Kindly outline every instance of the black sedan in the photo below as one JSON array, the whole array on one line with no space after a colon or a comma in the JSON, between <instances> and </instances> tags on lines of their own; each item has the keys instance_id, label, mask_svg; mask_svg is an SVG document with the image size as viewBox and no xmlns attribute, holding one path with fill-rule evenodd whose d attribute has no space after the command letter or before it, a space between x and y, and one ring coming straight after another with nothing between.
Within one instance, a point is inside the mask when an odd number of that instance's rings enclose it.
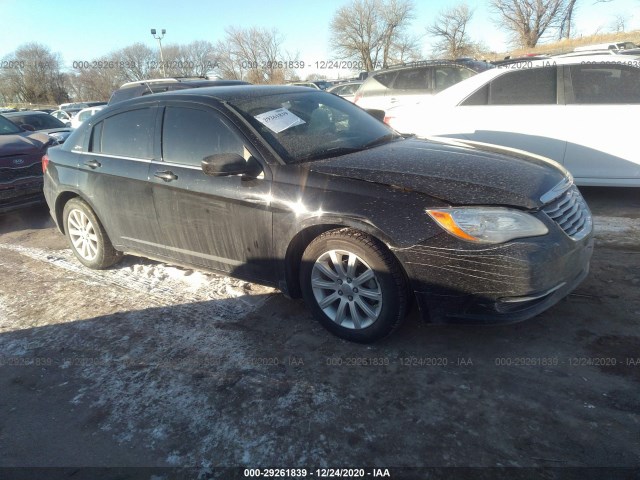
<instances>
[{"instance_id":1,"label":"black sedan","mask_svg":"<svg viewBox=\"0 0 640 480\"><path fill-rule=\"evenodd\" d=\"M353 341L370 342L390 334L402 321L415 297L423 316L434 322L492 323L527 319L547 309L577 286L586 277L593 246L591 214L567 171L553 161L480 145L404 138L350 102L328 93L292 87L245 86L208 88L152 95L123 102L100 112L74 132L63 146L52 148L45 160L45 194L51 213L79 261L90 268L106 268L116 263L124 252L224 273L278 287L291 297L303 296L317 319L334 334Z\"/></svg>"},{"instance_id":2,"label":"black sedan","mask_svg":"<svg viewBox=\"0 0 640 480\"><path fill-rule=\"evenodd\" d=\"M25 130L46 133L58 143L62 144L73 130L60 120L43 111L19 111L21 112L3 113L2 115Z\"/></svg>"},{"instance_id":3,"label":"black sedan","mask_svg":"<svg viewBox=\"0 0 640 480\"><path fill-rule=\"evenodd\" d=\"M25 131L0 115L0 214L24 207L43 203L42 186L43 182L42 159L49 146L55 142L46 135L41 133Z\"/></svg>"}]
</instances>

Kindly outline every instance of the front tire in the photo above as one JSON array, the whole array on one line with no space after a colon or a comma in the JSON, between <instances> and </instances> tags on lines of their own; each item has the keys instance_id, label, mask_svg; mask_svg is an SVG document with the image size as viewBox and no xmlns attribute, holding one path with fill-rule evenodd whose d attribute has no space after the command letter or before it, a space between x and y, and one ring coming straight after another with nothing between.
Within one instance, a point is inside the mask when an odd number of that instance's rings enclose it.
<instances>
[{"instance_id":1,"label":"front tire","mask_svg":"<svg viewBox=\"0 0 640 480\"><path fill-rule=\"evenodd\" d=\"M79 261L84 265L93 269L105 269L120 261L122 255L113 246L100 222L89 205L79 198L73 198L64 206L63 215L65 234L72 251Z\"/></svg>"},{"instance_id":2,"label":"front tire","mask_svg":"<svg viewBox=\"0 0 640 480\"><path fill-rule=\"evenodd\" d=\"M387 336L399 326L406 316L408 301L407 289L404 274L396 259L380 241L366 234L352 229L344 228L325 232L310 243L303 254L300 272L301 289L305 300L315 317L323 326L336 335L347 340L362 343L369 343Z\"/></svg>"}]
</instances>

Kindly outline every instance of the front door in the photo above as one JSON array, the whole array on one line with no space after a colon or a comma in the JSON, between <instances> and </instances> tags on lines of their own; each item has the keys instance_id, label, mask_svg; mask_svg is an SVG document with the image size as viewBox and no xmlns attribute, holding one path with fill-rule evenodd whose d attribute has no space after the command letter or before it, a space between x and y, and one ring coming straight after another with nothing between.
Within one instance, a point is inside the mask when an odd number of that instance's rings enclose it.
<instances>
[{"instance_id":1,"label":"front door","mask_svg":"<svg viewBox=\"0 0 640 480\"><path fill-rule=\"evenodd\" d=\"M156 212L161 229L163 254L182 263L198 265L246 278L267 281L273 280L275 270L272 263L272 214L268 208L271 185L270 171L244 136L218 111L209 107L172 103L165 107L162 128L162 160L152 162L150 171ZM203 158L216 153L239 153L254 168L251 176L238 175L217 177L205 175L201 168Z\"/></svg>"}]
</instances>

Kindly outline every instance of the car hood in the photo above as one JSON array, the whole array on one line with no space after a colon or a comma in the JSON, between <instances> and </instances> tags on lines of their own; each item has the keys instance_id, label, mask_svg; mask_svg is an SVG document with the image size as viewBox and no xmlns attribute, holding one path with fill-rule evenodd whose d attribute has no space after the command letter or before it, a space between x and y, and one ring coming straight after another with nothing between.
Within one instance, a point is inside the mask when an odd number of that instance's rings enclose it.
<instances>
[{"instance_id":1,"label":"car hood","mask_svg":"<svg viewBox=\"0 0 640 480\"><path fill-rule=\"evenodd\" d=\"M552 160L518 150L475 142L439 138L435 139L408 139L391 142L378 147L342 156L309 163L308 168L314 172L362 180L417 191L456 205L506 205L532 209L542 206L541 197L571 175L561 166Z\"/></svg>"},{"instance_id":2,"label":"car hood","mask_svg":"<svg viewBox=\"0 0 640 480\"><path fill-rule=\"evenodd\" d=\"M19 134L5 135L0 135L0 157L25 154L32 154L40 152L43 148L44 144L48 141L48 136L45 134L34 133L28 134Z\"/></svg>"}]
</instances>

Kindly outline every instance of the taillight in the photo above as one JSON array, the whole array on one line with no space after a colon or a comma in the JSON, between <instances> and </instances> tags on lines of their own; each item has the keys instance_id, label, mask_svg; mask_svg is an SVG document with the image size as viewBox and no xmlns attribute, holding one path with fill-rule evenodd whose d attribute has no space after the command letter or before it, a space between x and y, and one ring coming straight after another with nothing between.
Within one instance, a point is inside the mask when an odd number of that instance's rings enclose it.
<instances>
[{"instance_id":1,"label":"taillight","mask_svg":"<svg viewBox=\"0 0 640 480\"><path fill-rule=\"evenodd\" d=\"M383 120L385 124L390 125L391 125L390 121L396 117L394 117L385 115L384 120Z\"/></svg>"},{"instance_id":2,"label":"taillight","mask_svg":"<svg viewBox=\"0 0 640 480\"><path fill-rule=\"evenodd\" d=\"M354 98L354 103L357 104L357 103L362 97L362 93L358 91L356 91Z\"/></svg>"},{"instance_id":3,"label":"taillight","mask_svg":"<svg viewBox=\"0 0 640 480\"><path fill-rule=\"evenodd\" d=\"M45 173L47 169L49 161L48 155L45 154L42 158L42 169L43 173Z\"/></svg>"}]
</instances>

